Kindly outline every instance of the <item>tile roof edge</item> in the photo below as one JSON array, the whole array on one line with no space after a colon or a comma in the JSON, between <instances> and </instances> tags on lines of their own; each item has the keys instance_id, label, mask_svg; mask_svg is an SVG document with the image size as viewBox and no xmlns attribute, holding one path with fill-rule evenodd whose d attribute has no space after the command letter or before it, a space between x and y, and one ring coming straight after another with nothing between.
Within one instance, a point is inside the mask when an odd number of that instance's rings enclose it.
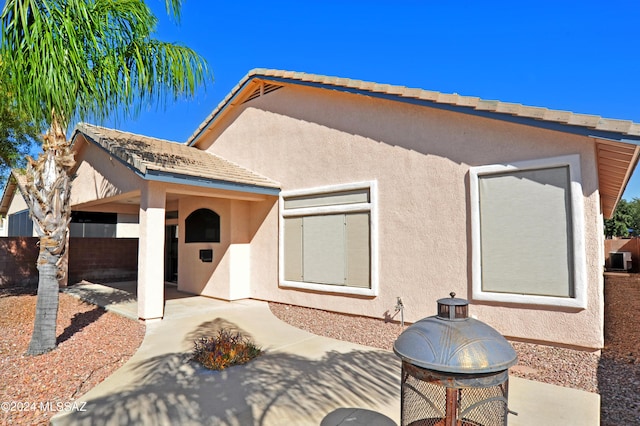
<instances>
[{"instance_id":1,"label":"tile roof edge","mask_svg":"<svg viewBox=\"0 0 640 426\"><path fill-rule=\"evenodd\" d=\"M77 123L73 134L78 131L80 127L84 128L88 127L87 131L94 133L89 129L91 128L102 129L107 131L111 131L120 133L124 135L129 135L140 138L149 139L162 142L173 143L180 145L185 145L185 142L181 142L150 136L132 132L96 125L84 122Z\"/></svg>"},{"instance_id":2,"label":"tile roof edge","mask_svg":"<svg viewBox=\"0 0 640 426\"><path fill-rule=\"evenodd\" d=\"M115 148L115 147L106 140L104 135L100 134L100 130L119 133L123 135L128 135L143 138L150 138L150 137L129 132L104 127L82 122L81 122L76 125L72 138L75 142L76 134L81 133L86 138L90 139L94 143L106 151L110 155L115 157L127 166L143 176L147 171L144 163L139 161L137 157L133 155L126 155L127 153Z\"/></svg>"},{"instance_id":3,"label":"tile roof edge","mask_svg":"<svg viewBox=\"0 0 640 426\"><path fill-rule=\"evenodd\" d=\"M249 81L255 78L259 75L268 76L269 72L275 70L271 70L263 68L254 68L247 73L230 91L218 104L189 137L185 143L185 144L192 147L199 136L209 125L214 119L219 112L226 108L226 106L241 90Z\"/></svg>"},{"instance_id":4,"label":"tile roof edge","mask_svg":"<svg viewBox=\"0 0 640 426\"><path fill-rule=\"evenodd\" d=\"M607 118L588 114L550 109L544 107L492 100L487 100L472 96L463 96L456 93L450 94L403 86L370 82L345 78L299 72L262 68L255 68L249 71L205 119L185 142L188 146L193 146L201 135L215 120L218 115L229 106L231 100L239 94L249 81L260 77L287 80L293 84L300 82L316 84L323 86L332 86L390 96L405 99L425 100L437 104L450 105L471 110L483 111L488 113L534 120L608 132L635 137L640 137L640 124L632 121ZM590 117L590 119L581 119L581 117ZM592 118L598 117L598 121Z\"/></svg>"},{"instance_id":5,"label":"tile roof edge","mask_svg":"<svg viewBox=\"0 0 640 426\"><path fill-rule=\"evenodd\" d=\"M134 133L81 122L76 125L76 129L73 134L75 136L79 132L88 137L111 155L115 156L120 160L144 175L151 170L158 172L164 173L160 167L154 167L155 163L142 160L137 156L124 152L119 146L116 150L109 142L102 139L106 136L98 133L95 129L118 133L124 135L141 140L152 140L156 142L175 144L191 149L195 150L201 155L207 155L225 162L239 169L264 181L266 186L264 187L275 187L279 188L281 184L274 180L219 155L209 152L190 147L185 144L164 139L156 138ZM256 184L252 186L260 187L262 185Z\"/></svg>"}]
</instances>

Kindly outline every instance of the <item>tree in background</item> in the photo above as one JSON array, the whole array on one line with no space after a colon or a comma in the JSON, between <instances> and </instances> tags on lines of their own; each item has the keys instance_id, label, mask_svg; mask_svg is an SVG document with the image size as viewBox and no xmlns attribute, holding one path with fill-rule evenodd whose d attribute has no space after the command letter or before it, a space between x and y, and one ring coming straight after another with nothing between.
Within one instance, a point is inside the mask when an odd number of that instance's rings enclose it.
<instances>
[{"instance_id":1,"label":"tree in background","mask_svg":"<svg viewBox=\"0 0 640 426\"><path fill-rule=\"evenodd\" d=\"M4 186L6 178L9 174L11 168L20 168L25 166L26 162L25 160L30 151L39 145L39 137L41 130L34 123L30 121L26 115L17 109L15 99L12 98L11 93L4 83L4 78L0 82L0 188Z\"/></svg>"},{"instance_id":2,"label":"tree in background","mask_svg":"<svg viewBox=\"0 0 640 426\"><path fill-rule=\"evenodd\" d=\"M29 160L27 175L28 202L35 229L40 239L40 249L37 263L39 278L35 325L27 354L40 354L55 348L58 301L58 280L65 271L59 267L67 248L68 225L71 211L69 203L71 184L70 172L75 162L66 135L73 120L103 120L114 114L136 115L144 105L156 103L165 105L168 100L193 95L197 87L206 81L208 74L205 61L189 48L157 40L152 37L156 29L157 19L143 0L7 0L0 16L0 55L7 80L19 107L33 123L48 129L43 139L43 151L37 161ZM164 0L168 14L178 19L183 0Z\"/></svg>"},{"instance_id":3,"label":"tree in background","mask_svg":"<svg viewBox=\"0 0 640 426\"><path fill-rule=\"evenodd\" d=\"M640 235L640 198L634 198L628 203L629 209L629 214L631 218L630 222L628 223L629 227L632 231L632 235L636 236Z\"/></svg>"},{"instance_id":4,"label":"tree in background","mask_svg":"<svg viewBox=\"0 0 640 426\"><path fill-rule=\"evenodd\" d=\"M630 201L621 198L611 219L605 219L604 224L606 238L619 237L638 236L640 233L640 198L634 198Z\"/></svg>"},{"instance_id":5,"label":"tree in background","mask_svg":"<svg viewBox=\"0 0 640 426\"><path fill-rule=\"evenodd\" d=\"M632 216L630 213L629 203L622 198L618 203L611 219L605 219L604 224L606 238L619 237L627 237L629 234L629 228L632 220Z\"/></svg>"}]
</instances>

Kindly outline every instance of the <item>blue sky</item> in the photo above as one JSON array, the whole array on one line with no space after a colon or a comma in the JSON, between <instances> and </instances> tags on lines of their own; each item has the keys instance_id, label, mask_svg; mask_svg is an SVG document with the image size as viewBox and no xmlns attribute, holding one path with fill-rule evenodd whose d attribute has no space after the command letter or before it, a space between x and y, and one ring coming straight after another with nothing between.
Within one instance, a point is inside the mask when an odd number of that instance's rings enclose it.
<instances>
[{"instance_id":1,"label":"blue sky","mask_svg":"<svg viewBox=\"0 0 640 426\"><path fill-rule=\"evenodd\" d=\"M609 0L510 2L474 1L391 1L361 0L253 1L220 2L209 0L185 0L179 27L166 17L163 0L148 0L160 20L157 38L187 45L206 57L215 79L192 100L168 105L163 111L152 105L135 119L117 122L114 127L133 132L183 142L248 71L254 68L271 68L338 76L550 108L640 122L640 2ZM624 198L640 197L640 171L636 171Z\"/></svg>"}]
</instances>

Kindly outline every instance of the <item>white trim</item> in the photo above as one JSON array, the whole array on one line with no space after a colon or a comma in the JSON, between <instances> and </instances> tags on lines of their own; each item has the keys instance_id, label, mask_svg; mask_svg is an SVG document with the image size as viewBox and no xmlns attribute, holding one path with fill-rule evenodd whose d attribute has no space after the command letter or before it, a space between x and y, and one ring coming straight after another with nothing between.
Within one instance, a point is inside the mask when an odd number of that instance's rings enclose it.
<instances>
[{"instance_id":1,"label":"white trim","mask_svg":"<svg viewBox=\"0 0 640 426\"><path fill-rule=\"evenodd\" d=\"M471 167L469 172L470 180L471 227L472 263L472 296L474 300L553 306L586 309L587 305L587 297L586 246L585 244L583 194L581 181L580 156L577 154L505 164ZM569 166L572 219L574 279L574 297L570 298L547 296L486 292L482 290L482 279L479 190L479 176L532 169L560 167Z\"/></svg>"},{"instance_id":2,"label":"white trim","mask_svg":"<svg viewBox=\"0 0 640 426\"><path fill-rule=\"evenodd\" d=\"M378 260L378 225L377 180L360 182L303 189L284 191L279 194L279 278L280 286L288 288L295 288L320 292L345 294L365 296L377 296L379 289ZM313 214L344 213L358 212L367 211L370 215L370 269L370 282L371 288L361 288L345 286L288 281L284 279L284 218L292 216L304 216ZM327 194L360 189L369 189L369 203L361 203L314 207L284 209L284 199L290 197Z\"/></svg>"},{"instance_id":3,"label":"white trim","mask_svg":"<svg viewBox=\"0 0 640 426\"><path fill-rule=\"evenodd\" d=\"M371 207L371 203L356 203L352 204L336 205L313 207L297 208L281 209L283 210L281 214L284 217L301 216L325 214L340 213L368 212Z\"/></svg>"}]
</instances>

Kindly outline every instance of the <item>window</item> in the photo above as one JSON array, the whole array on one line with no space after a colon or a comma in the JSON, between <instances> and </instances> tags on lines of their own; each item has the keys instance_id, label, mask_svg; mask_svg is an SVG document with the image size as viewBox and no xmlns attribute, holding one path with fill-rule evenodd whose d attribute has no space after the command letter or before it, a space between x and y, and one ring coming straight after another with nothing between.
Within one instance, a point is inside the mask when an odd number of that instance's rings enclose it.
<instances>
[{"instance_id":1,"label":"window","mask_svg":"<svg viewBox=\"0 0 640 426\"><path fill-rule=\"evenodd\" d=\"M218 214L211 210L207 209L198 209L191 213L185 220L185 243L202 242L220 242L220 218Z\"/></svg>"},{"instance_id":2,"label":"window","mask_svg":"<svg viewBox=\"0 0 640 426\"><path fill-rule=\"evenodd\" d=\"M70 237L101 238L115 238L117 231L117 213L73 211L71 215L71 220L69 227Z\"/></svg>"},{"instance_id":3,"label":"window","mask_svg":"<svg viewBox=\"0 0 640 426\"><path fill-rule=\"evenodd\" d=\"M579 156L575 155L513 164L476 167L470 169L472 226L473 299L586 308L585 287L586 266L584 248L582 192L580 177Z\"/></svg>"},{"instance_id":4,"label":"window","mask_svg":"<svg viewBox=\"0 0 640 426\"><path fill-rule=\"evenodd\" d=\"M332 292L371 295L377 295L377 262L375 228L375 187L373 182L368 182L299 191L292 191L281 194L280 205L281 216L280 257L281 285L286 286Z\"/></svg>"}]
</instances>

